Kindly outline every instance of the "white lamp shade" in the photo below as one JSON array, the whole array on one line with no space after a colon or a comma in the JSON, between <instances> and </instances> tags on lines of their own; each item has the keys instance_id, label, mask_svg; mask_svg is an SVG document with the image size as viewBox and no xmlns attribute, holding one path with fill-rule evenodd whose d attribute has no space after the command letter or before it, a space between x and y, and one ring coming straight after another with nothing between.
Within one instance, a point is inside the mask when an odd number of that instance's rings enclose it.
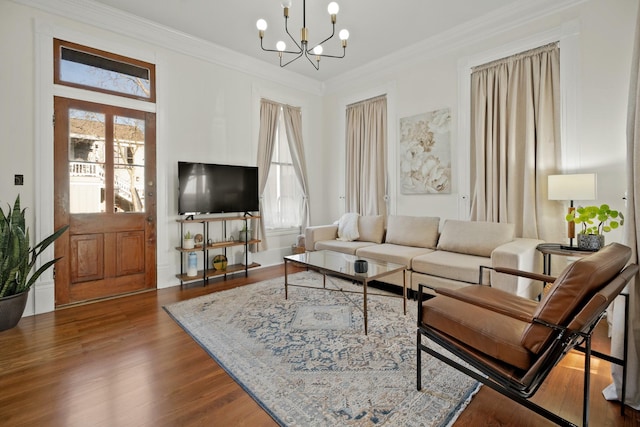
<instances>
[{"instance_id":1,"label":"white lamp shade","mask_svg":"<svg viewBox=\"0 0 640 427\"><path fill-rule=\"evenodd\" d=\"M592 200L596 199L596 186L597 174L566 174L562 175L548 175L548 200Z\"/></svg>"}]
</instances>

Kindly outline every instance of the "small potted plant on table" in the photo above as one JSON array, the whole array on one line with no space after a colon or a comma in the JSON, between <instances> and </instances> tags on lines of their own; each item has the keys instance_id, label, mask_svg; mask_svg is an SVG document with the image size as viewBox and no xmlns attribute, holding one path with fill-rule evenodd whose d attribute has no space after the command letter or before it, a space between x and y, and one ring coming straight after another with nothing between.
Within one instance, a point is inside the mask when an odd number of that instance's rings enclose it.
<instances>
[{"instance_id":1,"label":"small potted plant on table","mask_svg":"<svg viewBox=\"0 0 640 427\"><path fill-rule=\"evenodd\" d=\"M195 245L194 237L190 231L186 231L188 232L184 235L183 243L182 247L184 248L182 249L192 249L196 246Z\"/></svg>"},{"instance_id":2,"label":"small potted plant on table","mask_svg":"<svg viewBox=\"0 0 640 427\"><path fill-rule=\"evenodd\" d=\"M616 210L611 209L606 203L599 206L590 206L580 207L566 216L566 221L581 225L581 229L577 236L578 244L578 248L586 250L597 251L605 245L604 233L616 229L624 224L624 217L622 213Z\"/></svg>"}]
</instances>

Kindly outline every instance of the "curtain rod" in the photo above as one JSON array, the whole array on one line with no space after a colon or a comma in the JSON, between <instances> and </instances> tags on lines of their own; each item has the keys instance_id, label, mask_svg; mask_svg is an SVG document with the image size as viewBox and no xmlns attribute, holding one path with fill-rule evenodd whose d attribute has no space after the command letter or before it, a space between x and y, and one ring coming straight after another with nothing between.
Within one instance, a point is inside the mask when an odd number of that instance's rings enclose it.
<instances>
[{"instance_id":1,"label":"curtain rod","mask_svg":"<svg viewBox=\"0 0 640 427\"><path fill-rule=\"evenodd\" d=\"M349 108L355 106L362 103L375 101L379 99L386 99L386 94L382 94L382 95L375 96L371 98L366 99L349 104L345 107Z\"/></svg>"},{"instance_id":2,"label":"curtain rod","mask_svg":"<svg viewBox=\"0 0 640 427\"><path fill-rule=\"evenodd\" d=\"M502 63L519 59L535 55L539 53L553 50L559 48L559 42L557 41L548 44L515 54L495 60L491 61L487 63L472 67L471 71L472 73L478 71L484 70L488 68L496 66Z\"/></svg>"}]
</instances>

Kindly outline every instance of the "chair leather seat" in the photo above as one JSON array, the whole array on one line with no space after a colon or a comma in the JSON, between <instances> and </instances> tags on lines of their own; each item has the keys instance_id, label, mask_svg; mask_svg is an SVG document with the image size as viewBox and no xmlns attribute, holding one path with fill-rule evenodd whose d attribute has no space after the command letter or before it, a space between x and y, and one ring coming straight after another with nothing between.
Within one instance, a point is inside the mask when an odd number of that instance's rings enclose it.
<instances>
[{"instance_id":1,"label":"chair leather seat","mask_svg":"<svg viewBox=\"0 0 640 427\"><path fill-rule=\"evenodd\" d=\"M534 357L530 351L521 344L521 337L529 323L449 297L441 295L422 303L422 323L475 349L487 355L520 369L527 370L534 361Z\"/></svg>"}]
</instances>

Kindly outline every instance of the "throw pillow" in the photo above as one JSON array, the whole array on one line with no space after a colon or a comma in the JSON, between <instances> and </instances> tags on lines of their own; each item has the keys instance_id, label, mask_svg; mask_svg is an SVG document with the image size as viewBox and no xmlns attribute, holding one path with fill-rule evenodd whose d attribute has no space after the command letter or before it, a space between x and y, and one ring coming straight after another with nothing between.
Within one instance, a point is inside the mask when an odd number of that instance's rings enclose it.
<instances>
[{"instance_id":1,"label":"throw pillow","mask_svg":"<svg viewBox=\"0 0 640 427\"><path fill-rule=\"evenodd\" d=\"M353 241L359 238L358 224L358 220L359 214L355 213L345 213L338 221L338 240L345 241Z\"/></svg>"}]
</instances>

